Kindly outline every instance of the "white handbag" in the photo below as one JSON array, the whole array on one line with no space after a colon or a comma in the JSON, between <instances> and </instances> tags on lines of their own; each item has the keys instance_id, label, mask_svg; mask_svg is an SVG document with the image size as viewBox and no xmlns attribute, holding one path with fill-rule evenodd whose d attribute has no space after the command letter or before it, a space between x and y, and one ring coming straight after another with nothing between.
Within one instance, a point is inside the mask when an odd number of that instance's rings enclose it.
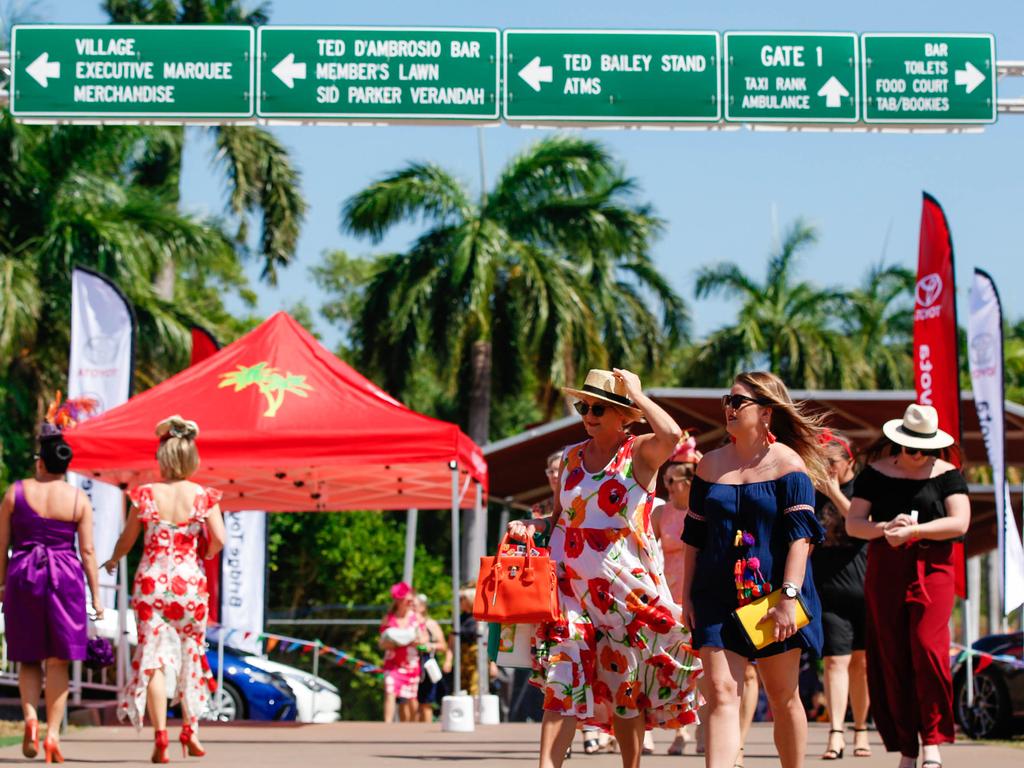
<instances>
[{"instance_id":1,"label":"white handbag","mask_svg":"<svg viewBox=\"0 0 1024 768\"><path fill-rule=\"evenodd\" d=\"M496 660L496 664L501 667L532 669L532 640L537 628L537 624L508 624L501 626Z\"/></svg>"}]
</instances>

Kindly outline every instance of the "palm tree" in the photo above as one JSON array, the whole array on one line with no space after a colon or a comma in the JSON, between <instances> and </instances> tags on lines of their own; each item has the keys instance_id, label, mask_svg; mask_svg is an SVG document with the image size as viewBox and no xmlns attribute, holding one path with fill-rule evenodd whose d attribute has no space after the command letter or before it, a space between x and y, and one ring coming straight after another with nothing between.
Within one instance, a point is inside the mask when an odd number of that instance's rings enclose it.
<instances>
[{"instance_id":1,"label":"palm tree","mask_svg":"<svg viewBox=\"0 0 1024 768\"><path fill-rule=\"evenodd\" d=\"M778 374L792 387L848 387L856 380L857 369L853 347L838 327L836 320L845 302L840 291L819 288L808 282L795 280L794 269L799 253L818 239L814 227L798 219L789 228L778 251L770 257L764 282L759 283L731 262L702 268L698 273L695 290L698 299L716 295L739 299L742 303L735 322L712 333L695 351L685 378L705 383L727 384L738 371L754 368L766 368Z\"/></svg>"},{"instance_id":2,"label":"palm tree","mask_svg":"<svg viewBox=\"0 0 1024 768\"><path fill-rule=\"evenodd\" d=\"M903 267L878 265L870 268L861 285L846 296L843 327L845 334L851 340L860 363L860 371L857 381L859 387L881 389L898 389L910 387L913 383L912 341L913 331L913 294L916 278L912 271Z\"/></svg>"},{"instance_id":3,"label":"palm tree","mask_svg":"<svg viewBox=\"0 0 1024 768\"><path fill-rule=\"evenodd\" d=\"M290 264L296 249L300 227L307 207L300 190L300 175L293 166L285 148L269 131L259 127L226 125L213 128L215 144L215 165L221 169L228 187L228 210L240 220L234 239L240 248L245 248L249 238L248 217L255 216L261 223L259 252L263 262L262 276L272 284L276 283L277 270ZM250 6L238 0L104 0L104 8L114 23L169 24L233 24L255 26L266 24L269 18L269 2ZM184 133L184 128L163 128L163 141L149 144L150 153L138 167L138 181L177 201ZM159 293L166 297L172 295L175 276L172 265L166 264L157 281Z\"/></svg>"},{"instance_id":4,"label":"palm tree","mask_svg":"<svg viewBox=\"0 0 1024 768\"><path fill-rule=\"evenodd\" d=\"M35 420L47 396L66 383L71 269L76 265L88 266L114 279L135 306L140 328L137 367L138 382L144 387L186 364L189 326L194 322L210 325L215 318L191 305L191 297L180 291L170 302L157 295L152 283L161 266L171 261L189 274L206 272L212 264L214 274L226 274L218 265L237 260L230 238L213 222L186 215L150 188L136 182L138 160L144 157L155 132L141 127L23 126L4 113L0 118L0 151L5 159L0 165L0 244L4 253L0 263L0 387L13 406L0 429L12 461L25 460Z\"/></svg>"},{"instance_id":5,"label":"palm tree","mask_svg":"<svg viewBox=\"0 0 1024 768\"><path fill-rule=\"evenodd\" d=\"M376 258L353 324L361 364L378 373L389 391L402 392L417 361L426 353L452 386L460 381L468 392L468 434L480 444L488 442L492 396L515 392L528 368L552 388L575 379L576 371L592 365L639 365L658 358L665 339L684 336L687 318L682 302L655 271L646 249L661 225L648 208L632 203L634 189L599 143L555 135L530 147L504 167L493 188L476 201L460 181L437 165L414 163L371 184L343 204L342 228L377 242L398 222L424 222L428 228L407 251ZM652 316L651 306L660 306L662 319Z\"/></svg>"}]
</instances>

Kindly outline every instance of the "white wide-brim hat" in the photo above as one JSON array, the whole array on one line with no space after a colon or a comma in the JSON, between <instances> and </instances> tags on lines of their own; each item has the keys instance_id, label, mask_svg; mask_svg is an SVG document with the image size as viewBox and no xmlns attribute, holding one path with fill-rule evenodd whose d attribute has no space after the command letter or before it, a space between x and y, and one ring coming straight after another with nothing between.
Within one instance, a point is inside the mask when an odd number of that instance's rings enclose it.
<instances>
[{"instance_id":1,"label":"white wide-brim hat","mask_svg":"<svg viewBox=\"0 0 1024 768\"><path fill-rule=\"evenodd\" d=\"M950 434L938 429L938 413L933 406L913 403L906 408L903 418L887 421L882 428L883 434L891 441L899 445L924 450L945 448L954 444L955 440Z\"/></svg>"},{"instance_id":2,"label":"white wide-brim hat","mask_svg":"<svg viewBox=\"0 0 1024 768\"><path fill-rule=\"evenodd\" d=\"M595 400L600 400L620 407L638 421L644 420L643 413L626 394L625 386L621 380L615 377L611 371L599 369L591 369L588 373L581 389L563 387L561 391L575 396Z\"/></svg>"}]
</instances>

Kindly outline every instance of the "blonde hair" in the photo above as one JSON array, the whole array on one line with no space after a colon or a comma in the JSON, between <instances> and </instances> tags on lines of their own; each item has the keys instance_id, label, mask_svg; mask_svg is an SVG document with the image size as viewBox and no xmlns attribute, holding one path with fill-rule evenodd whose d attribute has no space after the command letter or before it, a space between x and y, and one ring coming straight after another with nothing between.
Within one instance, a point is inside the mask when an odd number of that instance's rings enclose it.
<instances>
[{"instance_id":1,"label":"blonde hair","mask_svg":"<svg viewBox=\"0 0 1024 768\"><path fill-rule=\"evenodd\" d=\"M176 415L162 421L157 425L156 433L161 439L157 452L157 460L162 474L166 479L177 480L187 479L199 469L200 459L195 442L199 432L197 424Z\"/></svg>"},{"instance_id":2,"label":"blonde hair","mask_svg":"<svg viewBox=\"0 0 1024 768\"><path fill-rule=\"evenodd\" d=\"M825 453L819 439L823 431L824 414L809 414L804 404L794 403L786 386L779 377L769 372L756 371L739 373L735 379L735 383L745 387L759 400L767 401L759 404L771 408L770 430L779 441L791 448L800 456L807 468L808 475L816 486L824 484L828 477L828 467Z\"/></svg>"}]
</instances>

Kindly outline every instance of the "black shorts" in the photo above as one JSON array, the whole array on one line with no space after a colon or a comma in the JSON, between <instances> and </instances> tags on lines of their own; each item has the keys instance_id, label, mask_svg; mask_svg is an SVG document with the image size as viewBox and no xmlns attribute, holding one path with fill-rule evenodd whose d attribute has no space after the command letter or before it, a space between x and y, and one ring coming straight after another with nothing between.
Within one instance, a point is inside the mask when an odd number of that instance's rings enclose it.
<instances>
[{"instance_id":1,"label":"black shorts","mask_svg":"<svg viewBox=\"0 0 1024 768\"><path fill-rule=\"evenodd\" d=\"M831 594L828 590L821 592L822 614L822 622L824 637L822 653L823 657L848 655L855 651L865 650L865 604L863 594L852 594L848 591L838 594Z\"/></svg>"}]
</instances>

